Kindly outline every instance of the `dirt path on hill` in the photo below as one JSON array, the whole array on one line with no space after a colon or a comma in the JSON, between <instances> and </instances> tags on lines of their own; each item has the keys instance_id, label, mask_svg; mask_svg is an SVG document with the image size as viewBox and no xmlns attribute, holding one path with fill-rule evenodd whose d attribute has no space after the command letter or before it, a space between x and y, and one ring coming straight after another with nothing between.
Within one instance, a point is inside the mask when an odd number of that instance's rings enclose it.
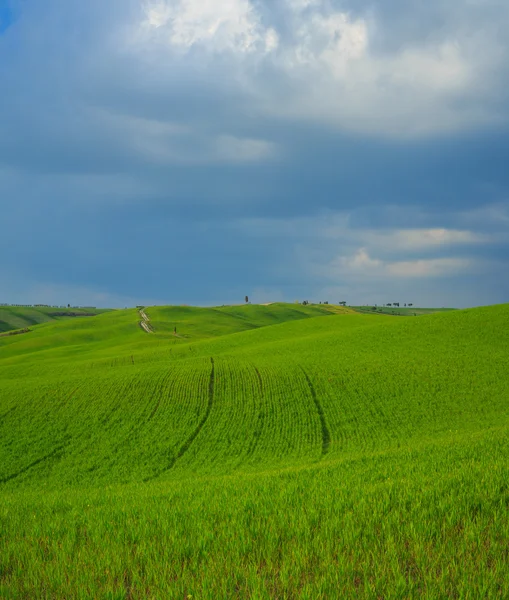
<instances>
[{"instance_id":1,"label":"dirt path on hill","mask_svg":"<svg viewBox=\"0 0 509 600\"><path fill-rule=\"evenodd\" d=\"M141 310L140 308L139 313L141 318L140 325L145 332L150 334L154 333L150 325L150 320L142 308Z\"/></svg>"}]
</instances>

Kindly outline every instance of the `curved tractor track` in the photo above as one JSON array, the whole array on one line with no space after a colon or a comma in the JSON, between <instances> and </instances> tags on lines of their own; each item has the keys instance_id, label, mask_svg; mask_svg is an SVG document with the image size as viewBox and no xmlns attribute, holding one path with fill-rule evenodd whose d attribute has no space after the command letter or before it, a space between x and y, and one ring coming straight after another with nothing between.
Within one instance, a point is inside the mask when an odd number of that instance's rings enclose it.
<instances>
[{"instance_id":1,"label":"curved tractor track","mask_svg":"<svg viewBox=\"0 0 509 600\"><path fill-rule=\"evenodd\" d=\"M312 382L309 376L303 367L301 365L301 369L305 377L318 414L320 419L322 435L322 457L328 453L330 448L331 438L330 432L328 428L323 409L319 400Z\"/></svg>"},{"instance_id":2,"label":"curved tractor track","mask_svg":"<svg viewBox=\"0 0 509 600\"><path fill-rule=\"evenodd\" d=\"M165 473L173 469L175 465L184 455L189 449L202 430L210 415L214 401L215 366L213 357L210 358L211 366L211 370L209 378L208 399L206 410L203 416L192 433L184 442L178 451L163 470L152 476L143 480L146 482L156 479Z\"/></svg>"}]
</instances>

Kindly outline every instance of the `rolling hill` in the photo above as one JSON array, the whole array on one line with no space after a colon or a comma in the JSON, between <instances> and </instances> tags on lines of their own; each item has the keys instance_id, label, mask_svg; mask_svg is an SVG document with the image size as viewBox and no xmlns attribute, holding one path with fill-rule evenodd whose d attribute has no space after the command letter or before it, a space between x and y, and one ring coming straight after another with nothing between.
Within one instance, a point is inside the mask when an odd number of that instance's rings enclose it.
<instances>
[{"instance_id":1,"label":"rolling hill","mask_svg":"<svg viewBox=\"0 0 509 600\"><path fill-rule=\"evenodd\" d=\"M411 319L390 319L383 315L365 315L331 307L280 305L200 309L189 307L146 307L154 335L141 330L138 311L117 311L85 319L38 325L28 334L0 338L0 596L42 598L159 598L504 597L508 595L509 421L509 305L447 312Z\"/></svg>"},{"instance_id":2,"label":"rolling hill","mask_svg":"<svg viewBox=\"0 0 509 600\"><path fill-rule=\"evenodd\" d=\"M14 330L27 328L31 326L57 320L64 320L76 317L94 316L108 311L104 309L90 308L75 308L40 306L14 306L0 305L0 334Z\"/></svg>"},{"instance_id":3,"label":"rolling hill","mask_svg":"<svg viewBox=\"0 0 509 600\"><path fill-rule=\"evenodd\" d=\"M172 333L174 328L185 338L189 340L220 336L301 319L338 314L350 314L353 310L339 306L327 305L308 305L277 303L273 303L269 305L245 305L204 308L180 306L158 307L152 307L146 310L154 329L159 333Z\"/></svg>"}]
</instances>

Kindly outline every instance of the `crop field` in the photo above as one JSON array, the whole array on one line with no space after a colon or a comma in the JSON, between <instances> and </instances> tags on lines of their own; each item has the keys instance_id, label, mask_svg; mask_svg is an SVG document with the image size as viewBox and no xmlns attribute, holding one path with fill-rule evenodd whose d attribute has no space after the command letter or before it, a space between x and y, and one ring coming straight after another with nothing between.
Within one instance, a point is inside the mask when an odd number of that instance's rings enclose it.
<instances>
[{"instance_id":1,"label":"crop field","mask_svg":"<svg viewBox=\"0 0 509 600\"><path fill-rule=\"evenodd\" d=\"M103 598L131 600L137 598L508 598L509 590L509 305L437 313L413 319L392 319L384 315L364 315L339 307L280 305L201 309L189 307L146 307L153 334L143 331L136 310L114 311L89 318L34 325L30 334L0 337L0 598Z\"/></svg>"}]
</instances>

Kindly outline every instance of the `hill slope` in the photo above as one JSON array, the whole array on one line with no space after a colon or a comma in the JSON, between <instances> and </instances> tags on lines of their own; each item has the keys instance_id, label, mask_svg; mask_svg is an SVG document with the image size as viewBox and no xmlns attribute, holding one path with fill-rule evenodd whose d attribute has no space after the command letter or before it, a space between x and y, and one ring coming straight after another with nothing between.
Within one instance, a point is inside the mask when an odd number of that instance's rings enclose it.
<instances>
[{"instance_id":1,"label":"hill slope","mask_svg":"<svg viewBox=\"0 0 509 600\"><path fill-rule=\"evenodd\" d=\"M506 375L508 338L503 324L509 317L507 306L443 314L408 322L353 314L308 319L188 344L168 338L156 339L143 333L133 321L134 314L98 316L96 336L92 336L88 322L46 327L38 336L1 347L2 403L0 478L13 487L44 479L46 486L85 482L129 482L186 473L221 473L286 464L307 464L323 456L331 457L395 447L413 440L446 435L452 430L472 430L496 425L508 416L509 381ZM62 336L63 346L47 348L43 346L47 334L53 343L56 331ZM103 345L107 348L108 358L103 358Z\"/></svg>"},{"instance_id":2,"label":"hill slope","mask_svg":"<svg viewBox=\"0 0 509 600\"><path fill-rule=\"evenodd\" d=\"M29 307L23 306L0 306L0 334L6 332L18 329L23 329L31 326L56 320L70 319L76 317L94 316L107 311L105 309L87 308L70 308L60 307L38 306Z\"/></svg>"},{"instance_id":3,"label":"hill slope","mask_svg":"<svg viewBox=\"0 0 509 600\"><path fill-rule=\"evenodd\" d=\"M274 303L269 305L246 305L204 308L176 306L160 307L153 307L145 309L154 330L159 333L172 333L175 326L179 335L190 341L198 339L221 336L296 320L338 314L351 314L351 309L329 305L321 305L305 306L297 304Z\"/></svg>"},{"instance_id":4,"label":"hill slope","mask_svg":"<svg viewBox=\"0 0 509 600\"><path fill-rule=\"evenodd\" d=\"M3 496L0 583L29 597L72 597L77 589L91 589L91 595L128 598L159 597L331 597L335 594L360 597L461 596L473 591L474 597L509 594L507 571L509 484L508 463L509 399L509 305L402 319L352 313L314 317L315 312L291 312L291 307L240 307L210 314L196 309L146 309L157 333L149 336L139 327L137 311L119 311L90 320L43 325L27 336L0 339L0 492ZM175 338L171 333L178 315L180 328L198 341ZM262 324L284 320L291 321L252 329ZM36 591L45 580L45 596Z\"/></svg>"}]
</instances>

